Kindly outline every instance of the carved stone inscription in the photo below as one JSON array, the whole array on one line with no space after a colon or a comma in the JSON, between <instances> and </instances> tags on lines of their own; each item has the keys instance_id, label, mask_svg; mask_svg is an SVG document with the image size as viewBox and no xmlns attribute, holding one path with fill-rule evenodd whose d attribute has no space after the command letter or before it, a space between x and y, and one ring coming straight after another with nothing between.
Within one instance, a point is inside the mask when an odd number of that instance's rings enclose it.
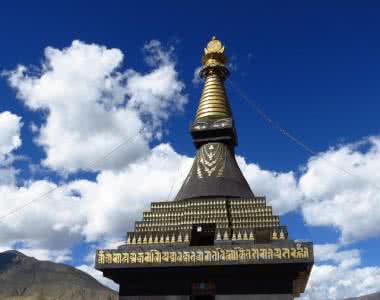
<instances>
[{"instance_id":1,"label":"carved stone inscription","mask_svg":"<svg viewBox=\"0 0 380 300\"><path fill-rule=\"evenodd\" d=\"M289 247L277 248L265 247L239 248L241 247L225 248L199 249L178 251L171 251L151 250L143 252L121 252L113 250L98 250L96 257L97 266L111 265L144 265L148 264L152 265L171 264L190 264L192 265L229 262L245 262L249 263L262 262L268 262L274 260L300 260L311 259L310 247L306 245L298 245L295 247Z\"/></svg>"}]
</instances>

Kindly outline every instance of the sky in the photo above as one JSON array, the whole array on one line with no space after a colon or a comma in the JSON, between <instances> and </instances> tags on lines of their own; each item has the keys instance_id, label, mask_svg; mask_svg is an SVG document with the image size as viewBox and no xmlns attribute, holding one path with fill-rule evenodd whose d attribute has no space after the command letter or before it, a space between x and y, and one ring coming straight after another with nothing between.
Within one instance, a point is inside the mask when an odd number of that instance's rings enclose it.
<instances>
[{"instance_id":1,"label":"sky","mask_svg":"<svg viewBox=\"0 0 380 300\"><path fill-rule=\"evenodd\" d=\"M214 34L225 44L231 75L226 87L236 123L239 141L236 151L238 162L254 193L266 196L268 203L287 225L291 238L313 241L316 261L307 289L301 299L339 299L376 292L380 285L380 261L378 256L380 229L380 134L378 113L380 109L380 41L378 37L380 4L374 1L206 1L179 2L175 1L67 1L60 3L48 1L13 1L2 3L0 11L0 203L0 250L17 249L28 255L73 265L113 288L118 288L93 268L95 248L116 248L152 201L172 200L190 168L195 152L189 132L202 88L202 82L196 75L204 47ZM240 90L275 122L312 151L308 151L269 123L248 104L237 90Z\"/></svg>"}]
</instances>

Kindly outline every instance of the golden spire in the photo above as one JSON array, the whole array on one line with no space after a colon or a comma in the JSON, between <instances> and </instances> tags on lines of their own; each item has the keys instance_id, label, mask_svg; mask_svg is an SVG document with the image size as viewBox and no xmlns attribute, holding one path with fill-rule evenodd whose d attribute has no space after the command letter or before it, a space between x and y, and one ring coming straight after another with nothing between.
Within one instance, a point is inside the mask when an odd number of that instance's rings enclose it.
<instances>
[{"instance_id":1,"label":"golden spire","mask_svg":"<svg viewBox=\"0 0 380 300\"><path fill-rule=\"evenodd\" d=\"M227 58L224 53L224 46L214 35L204 50L204 55L202 59L203 66L200 72L200 76L205 80L204 88L201 97L199 106L196 115L196 121L207 119L232 118L232 115L224 87L223 81L228 77L229 73L225 65L227 61Z\"/></svg>"}]
</instances>

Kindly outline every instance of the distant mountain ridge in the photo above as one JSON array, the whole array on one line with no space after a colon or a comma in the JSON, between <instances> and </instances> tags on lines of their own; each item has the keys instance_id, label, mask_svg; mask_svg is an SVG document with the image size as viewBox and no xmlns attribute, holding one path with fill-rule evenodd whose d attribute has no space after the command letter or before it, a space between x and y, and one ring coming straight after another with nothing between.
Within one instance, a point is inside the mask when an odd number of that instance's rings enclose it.
<instances>
[{"instance_id":1,"label":"distant mountain ridge","mask_svg":"<svg viewBox=\"0 0 380 300\"><path fill-rule=\"evenodd\" d=\"M380 292L375 293L371 294L358 297L352 298L348 298L343 300L380 300Z\"/></svg>"},{"instance_id":2,"label":"distant mountain ridge","mask_svg":"<svg viewBox=\"0 0 380 300\"><path fill-rule=\"evenodd\" d=\"M23 254L17 251L12 250L0 253L0 300L72 300L118 300L117 293L102 285L96 280L88 274L70 266L46 261L41 261Z\"/></svg>"}]
</instances>

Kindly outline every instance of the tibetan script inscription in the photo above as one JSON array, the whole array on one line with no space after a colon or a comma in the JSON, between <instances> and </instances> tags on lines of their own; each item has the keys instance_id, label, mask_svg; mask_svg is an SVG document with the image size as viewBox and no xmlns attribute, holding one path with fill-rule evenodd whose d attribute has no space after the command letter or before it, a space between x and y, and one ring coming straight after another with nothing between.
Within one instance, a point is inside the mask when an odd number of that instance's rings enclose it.
<instances>
[{"instance_id":1,"label":"tibetan script inscription","mask_svg":"<svg viewBox=\"0 0 380 300\"><path fill-rule=\"evenodd\" d=\"M121 252L109 250L98 250L96 259L97 265L119 264L126 265L157 264L202 264L226 262L255 262L260 261L283 260L311 259L312 257L307 246L300 246L298 247L268 248L241 248L237 247L224 249L223 248L205 249L207 250L199 249L192 251L165 251L153 250L142 252Z\"/></svg>"}]
</instances>

